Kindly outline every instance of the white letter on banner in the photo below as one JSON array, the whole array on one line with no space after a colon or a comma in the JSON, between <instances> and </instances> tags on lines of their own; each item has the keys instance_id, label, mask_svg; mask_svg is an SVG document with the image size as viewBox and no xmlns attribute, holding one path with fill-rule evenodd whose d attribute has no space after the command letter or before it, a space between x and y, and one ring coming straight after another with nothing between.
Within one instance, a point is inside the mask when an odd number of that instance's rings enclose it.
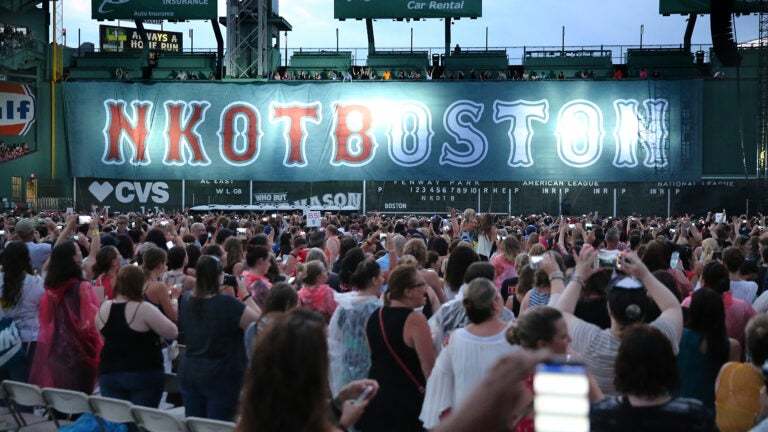
<instances>
[{"instance_id":1,"label":"white letter on banner","mask_svg":"<svg viewBox=\"0 0 768 432\"><path fill-rule=\"evenodd\" d=\"M557 128L555 133L558 138L558 155L564 164L578 168L588 167L596 162L601 156L604 135L602 115L600 108L592 102L585 100L574 100L564 105L559 112Z\"/></svg>"},{"instance_id":2,"label":"white letter on banner","mask_svg":"<svg viewBox=\"0 0 768 432\"><path fill-rule=\"evenodd\" d=\"M637 109L639 103L635 100L629 100L619 99L614 102L614 107L616 115L616 128L614 132L614 136L616 141L616 151L613 166L621 168L629 168L638 166L637 153L637 147L640 127L639 116Z\"/></svg>"},{"instance_id":3,"label":"white letter on banner","mask_svg":"<svg viewBox=\"0 0 768 432\"><path fill-rule=\"evenodd\" d=\"M419 102L410 100L401 102L394 108L391 120L391 125L389 153L391 159L398 165L408 167L420 165L429 159L431 147L431 138L435 135L431 126L432 122L431 113L425 105Z\"/></svg>"},{"instance_id":4,"label":"white letter on banner","mask_svg":"<svg viewBox=\"0 0 768 432\"><path fill-rule=\"evenodd\" d=\"M453 165L459 167L469 167L479 164L486 156L488 149L487 137L470 122L463 121L463 117L468 116L475 124L479 121L484 110L484 105L465 100L461 100L454 103L447 108L443 121L446 130L461 146L466 146L466 150L456 149L446 142L443 144L441 157L439 161L440 165Z\"/></svg>"},{"instance_id":5,"label":"white letter on banner","mask_svg":"<svg viewBox=\"0 0 768 432\"><path fill-rule=\"evenodd\" d=\"M534 135L532 125L533 120L544 123L548 122L549 107L547 100L531 101L518 100L511 102L505 102L497 100L494 104L494 122L499 123L509 120L511 124L507 133L510 139L510 154L507 165L514 167L531 167L534 163L531 150L531 143Z\"/></svg>"},{"instance_id":6,"label":"white letter on banner","mask_svg":"<svg viewBox=\"0 0 768 432\"><path fill-rule=\"evenodd\" d=\"M644 161L645 166L651 168L658 168L667 166L668 162L667 149L663 148L668 136L668 131L666 123L666 118L669 104L667 99L646 99L644 105L646 114L644 119L641 119L640 126L640 141L646 152L646 157Z\"/></svg>"}]
</instances>

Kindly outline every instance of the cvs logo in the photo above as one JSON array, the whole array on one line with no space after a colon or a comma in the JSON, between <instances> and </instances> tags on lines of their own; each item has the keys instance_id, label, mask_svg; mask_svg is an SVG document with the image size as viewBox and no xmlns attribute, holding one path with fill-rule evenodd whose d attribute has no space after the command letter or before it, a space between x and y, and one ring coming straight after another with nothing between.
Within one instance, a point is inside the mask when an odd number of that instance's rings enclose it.
<instances>
[{"instance_id":1,"label":"cvs logo","mask_svg":"<svg viewBox=\"0 0 768 432\"><path fill-rule=\"evenodd\" d=\"M114 196L117 201L125 204L134 202L145 203L152 202L158 204L165 204L169 199L169 187L167 183L163 182L132 182L124 181L119 183L115 186L106 181L102 183L95 181L89 185L88 189L91 193L99 202L103 202L114 190Z\"/></svg>"}]
</instances>

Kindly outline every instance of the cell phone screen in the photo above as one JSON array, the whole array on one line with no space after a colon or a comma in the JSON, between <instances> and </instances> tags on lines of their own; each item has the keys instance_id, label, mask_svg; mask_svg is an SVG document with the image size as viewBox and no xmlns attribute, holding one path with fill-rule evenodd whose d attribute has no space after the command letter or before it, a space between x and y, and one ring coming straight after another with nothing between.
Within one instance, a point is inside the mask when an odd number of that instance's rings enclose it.
<instances>
[{"instance_id":1,"label":"cell phone screen","mask_svg":"<svg viewBox=\"0 0 768 432\"><path fill-rule=\"evenodd\" d=\"M564 360L556 360L538 365L534 378L534 424L537 432L586 432L590 431L589 414L590 406L588 396L589 385L585 365L578 363L574 363Z\"/></svg>"}]
</instances>

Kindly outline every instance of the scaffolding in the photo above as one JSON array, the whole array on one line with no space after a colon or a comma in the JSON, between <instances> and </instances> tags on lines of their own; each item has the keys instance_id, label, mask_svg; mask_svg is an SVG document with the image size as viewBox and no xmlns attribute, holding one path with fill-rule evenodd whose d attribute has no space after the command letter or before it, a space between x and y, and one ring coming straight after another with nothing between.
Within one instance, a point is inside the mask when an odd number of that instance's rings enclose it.
<instances>
[{"instance_id":1,"label":"scaffolding","mask_svg":"<svg viewBox=\"0 0 768 432\"><path fill-rule=\"evenodd\" d=\"M759 25L759 44L758 67L758 97L759 99L757 121L758 138L757 153L757 179L768 179L768 163L766 160L766 153L768 150L768 0L760 0Z\"/></svg>"},{"instance_id":2,"label":"scaffolding","mask_svg":"<svg viewBox=\"0 0 768 432\"><path fill-rule=\"evenodd\" d=\"M273 72L279 67L280 61L279 31L292 31L290 24L277 14L277 1L267 0L229 0L227 7L227 44L228 50L226 58L227 76L234 78L257 78L264 77Z\"/></svg>"}]
</instances>

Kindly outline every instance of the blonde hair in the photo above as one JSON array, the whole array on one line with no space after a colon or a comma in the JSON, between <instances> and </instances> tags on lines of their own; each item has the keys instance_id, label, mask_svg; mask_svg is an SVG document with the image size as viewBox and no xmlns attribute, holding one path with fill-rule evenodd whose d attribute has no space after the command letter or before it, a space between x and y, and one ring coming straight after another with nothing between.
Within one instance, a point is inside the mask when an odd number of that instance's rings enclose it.
<instances>
[{"instance_id":1,"label":"blonde hair","mask_svg":"<svg viewBox=\"0 0 768 432\"><path fill-rule=\"evenodd\" d=\"M405 254L400 257L398 261L398 265L410 265L418 268L419 267L419 263L415 256L414 256L410 254Z\"/></svg>"},{"instance_id":2,"label":"blonde hair","mask_svg":"<svg viewBox=\"0 0 768 432\"><path fill-rule=\"evenodd\" d=\"M703 240L701 245L702 255L705 256L719 249L719 246L717 242L714 238L708 238Z\"/></svg>"}]
</instances>

